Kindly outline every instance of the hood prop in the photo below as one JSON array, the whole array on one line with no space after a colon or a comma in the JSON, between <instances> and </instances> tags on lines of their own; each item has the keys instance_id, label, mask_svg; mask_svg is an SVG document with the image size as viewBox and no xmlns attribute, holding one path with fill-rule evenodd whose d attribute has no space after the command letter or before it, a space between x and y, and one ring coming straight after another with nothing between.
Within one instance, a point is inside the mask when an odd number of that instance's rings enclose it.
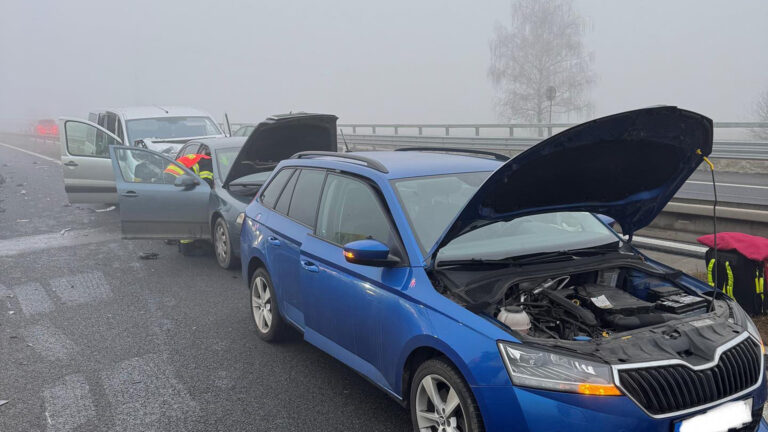
<instances>
[{"instance_id":1,"label":"hood prop","mask_svg":"<svg viewBox=\"0 0 768 432\"><path fill-rule=\"evenodd\" d=\"M711 173L713 190L713 199L714 197L713 206L713 251L714 265L713 290L712 297L709 308L710 313L714 308L714 303L718 289L717 285L718 283L718 265L717 234L717 225L716 220L717 216L716 209L718 204L716 187L715 170L714 164L705 156L703 156L701 149L697 149L697 154L700 154L710 169Z\"/></svg>"}]
</instances>

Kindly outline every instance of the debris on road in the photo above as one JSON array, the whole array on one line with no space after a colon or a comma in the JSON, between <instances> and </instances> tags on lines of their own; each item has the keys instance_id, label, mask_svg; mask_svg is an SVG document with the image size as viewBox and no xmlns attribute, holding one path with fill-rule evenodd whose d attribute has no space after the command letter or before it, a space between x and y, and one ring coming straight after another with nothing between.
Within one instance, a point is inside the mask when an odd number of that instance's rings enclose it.
<instances>
[{"instance_id":1,"label":"debris on road","mask_svg":"<svg viewBox=\"0 0 768 432\"><path fill-rule=\"evenodd\" d=\"M27 219L17 219L16 223L17 222L28 222L31 220Z\"/></svg>"},{"instance_id":2,"label":"debris on road","mask_svg":"<svg viewBox=\"0 0 768 432\"><path fill-rule=\"evenodd\" d=\"M154 260L158 258L159 257L159 253L153 252L142 252L139 256L140 259L149 260Z\"/></svg>"},{"instance_id":3,"label":"debris on road","mask_svg":"<svg viewBox=\"0 0 768 432\"><path fill-rule=\"evenodd\" d=\"M22 189L19 193L23 195L26 195L26 190L24 190Z\"/></svg>"},{"instance_id":4,"label":"debris on road","mask_svg":"<svg viewBox=\"0 0 768 432\"><path fill-rule=\"evenodd\" d=\"M0 400L0 406L4 405L8 403L8 400Z\"/></svg>"},{"instance_id":5,"label":"debris on road","mask_svg":"<svg viewBox=\"0 0 768 432\"><path fill-rule=\"evenodd\" d=\"M95 212L107 212L115 209L117 207L115 206L114 205L107 208L101 209L96 209Z\"/></svg>"},{"instance_id":6,"label":"debris on road","mask_svg":"<svg viewBox=\"0 0 768 432\"><path fill-rule=\"evenodd\" d=\"M60 235L64 235L67 232L71 230L71 228L65 228L60 231Z\"/></svg>"}]
</instances>

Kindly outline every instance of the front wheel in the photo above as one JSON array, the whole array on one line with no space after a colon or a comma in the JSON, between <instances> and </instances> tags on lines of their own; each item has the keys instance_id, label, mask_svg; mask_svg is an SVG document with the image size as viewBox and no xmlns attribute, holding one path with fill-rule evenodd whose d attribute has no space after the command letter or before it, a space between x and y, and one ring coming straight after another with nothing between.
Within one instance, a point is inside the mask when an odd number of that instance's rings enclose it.
<instances>
[{"instance_id":1,"label":"front wheel","mask_svg":"<svg viewBox=\"0 0 768 432\"><path fill-rule=\"evenodd\" d=\"M217 260L218 263L222 268L227 269L234 267L234 263L231 243L228 229L226 221L222 218L218 217L214 225L214 247Z\"/></svg>"},{"instance_id":2,"label":"front wheel","mask_svg":"<svg viewBox=\"0 0 768 432\"><path fill-rule=\"evenodd\" d=\"M285 332L285 323L280 315L274 290L269 275L265 270L260 268L255 271L252 277L250 285L251 297L250 301L251 305L252 313L258 336L265 341L277 341L281 339Z\"/></svg>"},{"instance_id":3,"label":"front wheel","mask_svg":"<svg viewBox=\"0 0 768 432\"><path fill-rule=\"evenodd\" d=\"M410 403L410 410L414 431L427 432L483 432L484 429L479 409L468 385L459 372L445 358L434 358L422 363L416 371L411 382Z\"/></svg>"}]
</instances>

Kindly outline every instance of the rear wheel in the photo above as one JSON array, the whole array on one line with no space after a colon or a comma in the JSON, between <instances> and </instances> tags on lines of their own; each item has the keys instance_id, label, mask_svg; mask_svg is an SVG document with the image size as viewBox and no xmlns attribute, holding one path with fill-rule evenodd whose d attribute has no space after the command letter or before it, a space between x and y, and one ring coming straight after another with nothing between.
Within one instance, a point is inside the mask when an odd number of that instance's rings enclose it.
<instances>
[{"instance_id":1,"label":"rear wheel","mask_svg":"<svg viewBox=\"0 0 768 432\"><path fill-rule=\"evenodd\" d=\"M422 363L416 371L411 382L410 403L410 411L414 430L422 432L482 432L484 429L480 412L468 385L459 372L445 358L434 358Z\"/></svg>"},{"instance_id":2,"label":"rear wheel","mask_svg":"<svg viewBox=\"0 0 768 432\"><path fill-rule=\"evenodd\" d=\"M214 248L218 264L223 268L228 269L232 268L234 265L234 261L232 257L232 248L228 229L226 221L223 218L219 217L214 224L213 235Z\"/></svg>"},{"instance_id":3,"label":"rear wheel","mask_svg":"<svg viewBox=\"0 0 768 432\"><path fill-rule=\"evenodd\" d=\"M285 324L281 316L277 305L277 301L270 277L266 271L260 268L255 271L252 277L250 285L252 314L257 331L257 335L262 339L266 341L277 341L281 339L285 332Z\"/></svg>"}]
</instances>

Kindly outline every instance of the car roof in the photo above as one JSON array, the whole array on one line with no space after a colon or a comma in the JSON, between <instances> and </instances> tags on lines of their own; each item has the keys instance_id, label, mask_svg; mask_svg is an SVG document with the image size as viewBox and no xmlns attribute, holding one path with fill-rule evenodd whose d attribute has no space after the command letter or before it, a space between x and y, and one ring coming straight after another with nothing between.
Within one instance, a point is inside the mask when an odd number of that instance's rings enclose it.
<instances>
[{"instance_id":1,"label":"car roof","mask_svg":"<svg viewBox=\"0 0 768 432\"><path fill-rule=\"evenodd\" d=\"M107 108L106 111L110 111L120 115L127 120L136 119L155 118L178 117L212 117L206 112L192 107L174 106L143 106L127 107Z\"/></svg>"},{"instance_id":2,"label":"car roof","mask_svg":"<svg viewBox=\"0 0 768 432\"><path fill-rule=\"evenodd\" d=\"M501 161L482 157L423 151L364 151L360 152L350 152L349 154L371 159L382 165L388 172L384 173L371 168L366 168L364 164L356 160L344 160L343 155L346 153L339 153L340 157L324 156L309 158L293 159L286 164L293 165L300 165L304 162L312 160L323 161L321 165L340 169L344 169L353 166L369 170L376 175L381 175L388 179L393 179L470 172L493 171L502 165Z\"/></svg>"}]
</instances>

